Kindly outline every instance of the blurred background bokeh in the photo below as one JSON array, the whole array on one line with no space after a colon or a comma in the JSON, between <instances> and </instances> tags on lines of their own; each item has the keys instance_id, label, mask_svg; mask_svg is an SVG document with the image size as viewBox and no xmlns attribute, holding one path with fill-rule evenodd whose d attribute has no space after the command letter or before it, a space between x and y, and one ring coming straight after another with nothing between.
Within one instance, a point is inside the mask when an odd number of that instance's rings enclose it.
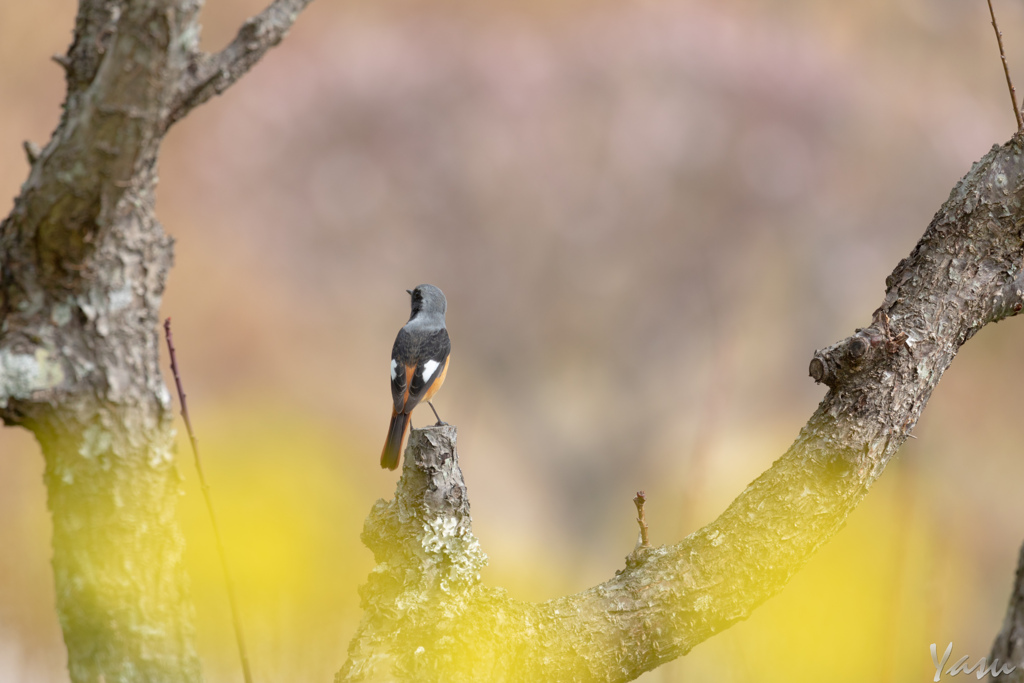
<instances>
[{"instance_id":1,"label":"blurred background bokeh","mask_svg":"<svg viewBox=\"0 0 1024 683\"><path fill-rule=\"evenodd\" d=\"M409 315L406 288L429 281L448 296L454 361L435 406L457 427L477 534L491 560L483 578L523 599L544 600L609 578L636 542L632 495L644 488L653 542L674 542L711 520L786 449L825 392L806 376L811 353L865 325L883 296L884 278L914 244L959 177L1015 128L985 3L956 0L817 1L316 0L283 43L228 93L197 110L170 133L163 151L157 212L178 248L162 312L172 317L192 413L235 572L257 678L260 682L330 681L360 617L357 590L373 563L358 534L374 499L391 495L397 477L377 466L389 414L388 361L393 336ZM917 429L849 523L778 596L740 624L641 681L926 681L934 675L928 644L954 642L953 658L984 656L1000 626L1024 529L1024 420L1020 420L1024 327L1015 320L985 330L965 347L937 389ZM42 459L34 440L22 430L0 429L0 683L66 681L65 655L55 615ZM0 2L0 215L27 175L22 140L45 143L58 118L64 78L49 56L67 50L75 10L72 0ZM210 682L239 680L226 600L186 441L177 454L185 480L181 507L204 666ZM208 0L204 46L219 49L264 0ZM1012 68L1024 85L1024 6L996 0Z\"/></svg>"}]
</instances>

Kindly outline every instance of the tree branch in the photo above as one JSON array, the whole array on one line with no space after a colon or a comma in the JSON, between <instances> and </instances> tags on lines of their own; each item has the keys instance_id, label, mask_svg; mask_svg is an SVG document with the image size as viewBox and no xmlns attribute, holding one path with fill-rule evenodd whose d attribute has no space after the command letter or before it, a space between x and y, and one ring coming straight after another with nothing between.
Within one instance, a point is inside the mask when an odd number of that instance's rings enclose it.
<instances>
[{"instance_id":1,"label":"tree branch","mask_svg":"<svg viewBox=\"0 0 1024 683\"><path fill-rule=\"evenodd\" d=\"M192 109L226 90L259 61L268 50L278 44L287 34L299 14L312 0L274 0L264 11L246 21L233 41L219 53L213 55L199 52L193 52L187 76L181 83L170 111L168 122L169 126L181 119Z\"/></svg>"},{"instance_id":2,"label":"tree branch","mask_svg":"<svg viewBox=\"0 0 1024 683\"><path fill-rule=\"evenodd\" d=\"M364 538L379 563L361 592L365 614L336 683L370 680L449 681L502 680L627 681L687 652L703 640L749 616L756 607L781 590L813 553L840 529L916 423L938 381L962 345L987 324L1017 314L1024 305L1024 148L1018 136L1005 145L994 147L955 187L910 255L886 279L886 296L867 327L813 355L811 376L829 386L828 393L788 451L739 495L718 519L675 545L636 549L612 579L581 593L535 605L510 598L503 590L485 587L474 581L438 581L437 565L474 568L478 546L440 543L447 550L439 559L422 550L437 545L438 529L468 529L468 504L464 488L410 487L410 481L461 481L454 448L454 428L417 430L393 502L378 502L366 523ZM440 458L450 465L441 478L424 463ZM409 514L429 499L430 514ZM473 571L456 574L471 580Z\"/></svg>"},{"instance_id":3,"label":"tree branch","mask_svg":"<svg viewBox=\"0 0 1024 683\"><path fill-rule=\"evenodd\" d=\"M995 639L989 657L990 666L997 660L1001 665L1008 665L1016 668L1013 672L998 679L1007 683L1024 683L1024 545L1021 546L1014 583L1002 629Z\"/></svg>"}]
</instances>

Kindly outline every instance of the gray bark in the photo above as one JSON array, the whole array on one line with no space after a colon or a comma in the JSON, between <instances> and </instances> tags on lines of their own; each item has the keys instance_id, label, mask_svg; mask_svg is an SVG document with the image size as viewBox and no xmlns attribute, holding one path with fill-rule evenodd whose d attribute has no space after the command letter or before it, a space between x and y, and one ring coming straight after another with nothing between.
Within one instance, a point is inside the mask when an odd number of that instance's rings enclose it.
<instances>
[{"instance_id":1,"label":"gray bark","mask_svg":"<svg viewBox=\"0 0 1024 683\"><path fill-rule=\"evenodd\" d=\"M182 564L183 539L174 513L180 478L173 461L170 400L158 366L158 313L166 278L173 259L172 242L152 213L160 144L170 125L198 104L230 85L284 34L307 0L280 1L243 27L244 45L210 57L198 51L200 0L80 0L73 42L66 56L55 58L66 70L67 94L58 128L42 151L27 143L31 171L10 215L0 225L0 416L6 425L25 426L36 435L46 461L45 479L53 522L53 563L58 615L68 650L69 672L73 681L200 681L194 638L192 606ZM217 79L194 80L205 64L217 64Z\"/></svg>"},{"instance_id":2,"label":"gray bark","mask_svg":"<svg viewBox=\"0 0 1024 683\"><path fill-rule=\"evenodd\" d=\"M717 520L674 545L635 549L612 579L581 593L537 604L511 599L503 590L480 585L475 572L484 556L470 530L468 498L457 463L454 427L431 428L414 432L394 501L378 501L366 522L363 538L379 563L361 592L364 617L336 681L626 681L684 654L702 641L749 616L755 608L780 590L824 542L837 532L915 426L937 383L961 346L987 324L1018 314L1024 304L1024 209L1024 145L1020 136L986 154L957 184L910 255L886 279L886 296L866 327L812 356L811 377L829 387L828 393L788 451L741 493Z\"/></svg>"}]
</instances>

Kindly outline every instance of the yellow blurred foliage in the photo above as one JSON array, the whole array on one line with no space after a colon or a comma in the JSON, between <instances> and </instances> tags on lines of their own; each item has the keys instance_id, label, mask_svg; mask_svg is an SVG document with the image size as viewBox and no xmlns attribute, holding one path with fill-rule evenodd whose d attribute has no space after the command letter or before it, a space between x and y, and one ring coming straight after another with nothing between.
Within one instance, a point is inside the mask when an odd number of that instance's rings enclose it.
<instances>
[{"instance_id":1,"label":"yellow blurred foliage","mask_svg":"<svg viewBox=\"0 0 1024 683\"><path fill-rule=\"evenodd\" d=\"M246 627L253 667L262 672L285 671L304 680L327 680L340 665L347 641L359 617L356 590L372 566L371 557L359 541L359 529L366 510L355 507L357 484L347 469L353 458L348 445L311 419L300 416L284 405L220 404L210 414L192 415L199 435L204 472L212 495ZM179 420L178 459L185 481L180 513L187 540L186 560L193 587L204 657L227 677L237 664L223 575L184 427Z\"/></svg>"}]
</instances>

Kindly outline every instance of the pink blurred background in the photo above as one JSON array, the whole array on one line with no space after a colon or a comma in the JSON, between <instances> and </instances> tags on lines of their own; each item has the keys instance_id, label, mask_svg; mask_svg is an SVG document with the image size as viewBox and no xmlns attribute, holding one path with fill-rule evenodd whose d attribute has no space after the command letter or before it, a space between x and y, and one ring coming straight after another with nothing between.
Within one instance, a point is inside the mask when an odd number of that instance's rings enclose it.
<instances>
[{"instance_id":1,"label":"pink blurred background","mask_svg":"<svg viewBox=\"0 0 1024 683\"><path fill-rule=\"evenodd\" d=\"M317 2L302 15L288 39L236 86L177 125L165 141L156 211L178 248L162 312L172 317L191 408L236 574L259 681L332 680L360 616L356 590L373 564L358 535L373 500L391 495L397 477L376 464L389 415L388 358L395 333L408 317L407 288L429 281L447 294L454 360L436 406L456 426L478 536L491 559L483 580L535 601L583 589L611 576L635 543L633 493L644 488L653 543L672 543L706 523L786 449L825 392L806 376L811 353L865 325L883 297L885 275L909 252L960 176L1015 128L985 4L949 0L825 3L810 0L461 2ZM985 656L1002 619L1024 527L1021 327L1015 320L985 330L965 347L937 390L916 431L848 525L785 590L746 621L640 680L672 681L922 681L934 674L927 645L954 642L954 656ZM64 648L55 615L42 459L35 441L22 430L0 429L0 683L66 681ZM21 141L44 143L58 120L64 78L49 56L67 51L76 6L68 0L0 3L0 194L13 199L27 173ZM182 507L204 664L209 681L239 680L223 587L185 441L178 454L186 481ZM204 15L206 49L221 48L262 1L210 0ZM1012 68L1024 86L1024 7L996 0Z\"/></svg>"}]
</instances>

